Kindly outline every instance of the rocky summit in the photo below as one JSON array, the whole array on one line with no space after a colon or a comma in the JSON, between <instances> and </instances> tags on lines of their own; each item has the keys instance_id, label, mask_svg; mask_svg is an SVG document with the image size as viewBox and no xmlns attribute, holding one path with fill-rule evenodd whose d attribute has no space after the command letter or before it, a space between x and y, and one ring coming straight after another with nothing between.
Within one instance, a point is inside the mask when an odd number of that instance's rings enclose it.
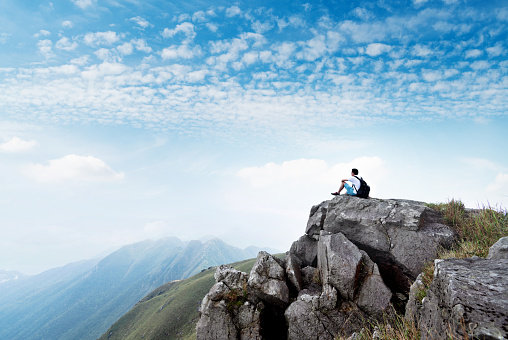
<instances>
[{"instance_id":1,"label":"rocky summit","mask_svg":"<svg viewBox=\"0 0 508 340\"><path fill-rule=\"evenodd\" d=\"M507 296L506 280L507 268L505 259L506 243L499 244L489 259L474 259L439 262L436 267L435 279L424 302L416 300L416 290L422 283L417 278L424 265L435 258L438 248L451 246L458 240L455 232L443 223L441 214L421 202L402 200L363 199L349 196L338 196L333 199L312 207L304 235L292 244L284 259L279 259L265 252L260 252L250 274L240 272L228 266L218 266L215 277L216 283L202 301L196 335L198 340L223 339L299 339L334 339L338 336L348 337L387 314L406 312L407 318L415 318L422 330L423 338L430 339L447 338L443 329L453 317L457 318L451 325L464 325L464 319L477 329L475 334L492 335L491 339L504 339L508 322L506 318L507 303L497 295ZM475 278L465 279L472 270ZM479 300L480 296L492 296L484 300ZM486 318L493 321L482 323Z\"/></svg>"}]
</instances>

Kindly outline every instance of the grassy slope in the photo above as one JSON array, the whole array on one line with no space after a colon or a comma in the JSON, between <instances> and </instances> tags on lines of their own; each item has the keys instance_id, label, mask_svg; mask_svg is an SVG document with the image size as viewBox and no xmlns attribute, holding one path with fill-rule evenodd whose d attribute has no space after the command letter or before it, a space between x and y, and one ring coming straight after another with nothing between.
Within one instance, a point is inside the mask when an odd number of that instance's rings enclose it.
<instances>
[{"instance_id":1,"label":"grassy slope","mask_svg":"<svg viewBox=\"0 0 508 340\"><path fill-rule=\"evenodd\" d=\"M113 340L148 339L195 339L195 328L198 318L198 309L203 298L215 282L214 278L215 268L204 271L188 279L170 282L158 288L143 299L115 323L101 336L100 340L112 339ZM234 268L246 272L250 271L256 259L251 259L231 264Z\"/></svg>"}]
</instances>

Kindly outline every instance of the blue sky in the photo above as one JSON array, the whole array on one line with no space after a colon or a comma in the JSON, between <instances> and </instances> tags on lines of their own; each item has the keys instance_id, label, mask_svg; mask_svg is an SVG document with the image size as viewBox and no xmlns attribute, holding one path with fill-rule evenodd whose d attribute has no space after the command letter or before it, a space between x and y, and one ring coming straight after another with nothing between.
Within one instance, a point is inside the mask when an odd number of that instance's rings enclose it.
<instances>
[{"instance_id":1,"label":"blue sky","mask_svg":"<svg viewBox=\"0 0 508 340\"><path fill-rule=\"evenodd\" d=\"M435 203L460 198L469 208L487 204L505 208L508 194L507 127L508 81L507 40L508 10L505 1L424 0L402 1L174 1L58 0L53 2L0 0L0 269L16 269L28 274L92 256L117 246L150 238L176 236L186 240L215 236L241 248L252 244L285 250L303 233L311 206L329 198L354 166L371 186L373 197L412 199Z\"/></svg>"}]
</instances>

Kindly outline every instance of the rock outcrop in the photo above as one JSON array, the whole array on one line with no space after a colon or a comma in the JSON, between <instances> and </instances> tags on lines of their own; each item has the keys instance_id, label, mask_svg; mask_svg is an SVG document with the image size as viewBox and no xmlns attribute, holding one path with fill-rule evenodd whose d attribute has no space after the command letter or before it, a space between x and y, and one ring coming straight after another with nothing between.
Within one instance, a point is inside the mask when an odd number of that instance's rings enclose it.
<instances>
[{"instance_id":1,"label":"rock outcrop","mask_svg":"<svg viewBox=\"0 0 508 340\"><path fill-rule=\"evenodd\" d=\"M490 248L487 259L476 257L464 259L457 259L435 260L435 269L430 287L426 287L422 280L421 273L411 287L405 314L406 319L412 319L420 328L422 339L508 339L508 258L506 250L506 244L508 237L503 237Z\"/></svg>"},{"instance_id":2,"label":"rock outcrop","mask_svg":"<svg viewBox=\"0 0 508 340\"><path fill-rule=\"evenodd\" d=\"M490 260L477 258L436 260L434 277L423 303L420 315L420 327L422 339L461 339L465 338L474 339L508 339L508 259Z\"/></svg>"},{"instance_id":3,"label":"rock outcrop","mask_svg":"<svg viewBox=\"0 0 508 340\"><path fill-rule=\"evenodd\" d=\"M433 260L439 247L448 247L456 242L456 233L449 227L444 225L440 214L433 209L429 208L422 202L403 200L360 199L350 196L339 196L332 200L324 202L312 208L306 231L309 238L318 238L321 230L334 234L339 232L343 234L360 249L366 251L370 258L377 264L385 282L394 292L408 293L410 285L421 271L425 263ZM304 247L293 245L296 249Z\"/></svg>"},{"instance_id":4,"label":"rock outcrop","mask_svg":"<svg viewBox=\"0 0 508 340\"><path fill-rule=\"evenodd\" d=\"M283 261L261 251L249 275L224 267L217 268L216 283L204 299L200 309L201 317L197 327L197 339L335 339L338 335L347 337L393 310L392 305L400 311L404 310L411 284L416 278L426 262L433 260L439 247L448 247L456 243L456 235L452 229L442 223L441 214L420 202L400 200L362 199L348 196L340 196L312 207L305 234L292 244ZM415 287L409 303L415 315L427 309L437 310L431 299L422 306L414 293ZM445 264L440 266L445 279L451 277ZM495 327L480 326L494 333L498 326L494 321ZM423 322L429 326L441 322L428 319ZM467 316L469 305L462 303ZM455 306L451 305L451 313L458 313ZM436 291L437 300L443 298Z\"/></svg>"}]
</instances>

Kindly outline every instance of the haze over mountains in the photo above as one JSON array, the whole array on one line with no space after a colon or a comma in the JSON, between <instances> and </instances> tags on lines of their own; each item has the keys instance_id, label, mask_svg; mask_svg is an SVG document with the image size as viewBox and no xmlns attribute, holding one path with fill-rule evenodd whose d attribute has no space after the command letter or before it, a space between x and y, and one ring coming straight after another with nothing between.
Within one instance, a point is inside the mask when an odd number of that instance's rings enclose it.
<instances>
[{"instance_id":1,"label":"haze over mountains","mask_svg":"<svg viewBox=\"0 0 508 340\"><path fill-rule=\"evenodd\" d=\"M145 241L125 246L101 259L85 260L47 271L35 276L13 279L17 273L1 271L0 278L4 278L4 282L0 283L0 339L96 339L139 300L154 289L169 281L183 279L195 274L208 267L255 257L260 248L250 247L243 250L229 245L218 239L213 239L206 242L192 241L185 243L176 238L165 238L157 241Z\"/></svg>"}]
</instances>

